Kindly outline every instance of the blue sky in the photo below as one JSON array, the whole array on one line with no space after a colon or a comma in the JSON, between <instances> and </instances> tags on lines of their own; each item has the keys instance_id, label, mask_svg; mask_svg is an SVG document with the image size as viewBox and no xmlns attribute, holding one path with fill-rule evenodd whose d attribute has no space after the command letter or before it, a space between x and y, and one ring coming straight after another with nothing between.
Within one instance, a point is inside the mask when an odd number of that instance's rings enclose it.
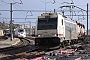
<instances>
[{"instance_id":1,"label":"blue sky","mask_svg":"<svg viewBox=\"0 0 90 60\"><path fill-rule=\"evenodd\" d=\"M56 10L60 10L60 8L59 7L63 5L68 5L66 4L60 4L64 2L69 2L69 3L73 1L71 0L22 0L20 1L21 0L0 0L0 10L10 10L10 4L9 3L13 2L11 3L19 2L19 3L13 4L13 10L45 10L45 2L47 2L46 5L46 10L49 10L47 11L51 10L50 11L56 9ZM16 11L18 12L14 11L13 12L13 18L26 18L26 17L29 18L37 18L37 16L41 14L42 13L44 12L37 12L27 11L29 12L25 11L27 12L23 11ZM90 6L90 0L73 0L75 6L81 7L81 8L86 10L86 5L88 2L89 6ZM3 20L6 22L9 22L11 20L6 18L10 18L10 12L8 11L0 11L0 15L1 13L0 17L0 21L4 21ZM19 22L28 22L28 19L13 19L15 23L16 21L16 23ZM86 16L85 18L84 16L85 20L79 20L79 22L83 23L86 27ZM37 20L35 19L29 19L29 21L34 22ZM75 20L78 20L78 18L84 18L82 17L74 17ZM76 12L76 14L82 14L82 12ZM24 4L19 4L21 1ZM35 23L32 23L32 25L35 25ZM86 15L86 14L84 11L83 13ZM90 27L90 22L89 24L89 29ZM65 13L68 14L70 13ZM55 1L55 3L53 2ZM89 8L90 11L90 7ZM90 15L90 13L88 14ZM90 18L90 16L88 17ZM22 24L24 23L20 23Z\"/></svg>"}]
</instances>

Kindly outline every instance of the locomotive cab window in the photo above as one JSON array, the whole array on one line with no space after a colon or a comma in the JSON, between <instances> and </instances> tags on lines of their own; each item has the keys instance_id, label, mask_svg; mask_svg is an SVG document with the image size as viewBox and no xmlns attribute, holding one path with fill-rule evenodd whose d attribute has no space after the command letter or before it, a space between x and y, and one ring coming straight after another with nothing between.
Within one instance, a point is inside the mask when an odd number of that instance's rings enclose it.
<instances>
[{"instance_id":1,"label":"locomotive cab window","mask_svg":"<svg viewBox=\"0 0 90 60\"><path fill-rule=\"evenodd\" d=\"M25 32L23 31L25 30L22 29L18 30L18 32Z\"/></svg>"},{"instance_id":2,"label":"locomotive cab window","mask_svg":"<svg viewBox=\"0 0 90 60\"><path fill-rule=\"evenodd\" d=\"M54 18L38 18L38 24L37 28L38 30L42 30L53 29L57 29L57 17L52 17Z\"/></svg>"}]
</instances>

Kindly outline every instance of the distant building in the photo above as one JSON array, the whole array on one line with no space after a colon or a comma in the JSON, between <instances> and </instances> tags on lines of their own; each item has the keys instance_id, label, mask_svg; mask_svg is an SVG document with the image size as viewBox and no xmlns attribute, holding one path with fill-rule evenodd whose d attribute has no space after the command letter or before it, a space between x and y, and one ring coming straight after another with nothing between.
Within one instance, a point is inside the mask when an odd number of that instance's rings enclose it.
<instances>
[{"instance_id":1,"label":"distant building","mask_svg":"<svg viewBox=\"0 0 90 60\"><path fill-rule=\"evenodd\" d=\"M0 30L0 36L4 36L3 30Z\"/></svg>"}]
</instances>

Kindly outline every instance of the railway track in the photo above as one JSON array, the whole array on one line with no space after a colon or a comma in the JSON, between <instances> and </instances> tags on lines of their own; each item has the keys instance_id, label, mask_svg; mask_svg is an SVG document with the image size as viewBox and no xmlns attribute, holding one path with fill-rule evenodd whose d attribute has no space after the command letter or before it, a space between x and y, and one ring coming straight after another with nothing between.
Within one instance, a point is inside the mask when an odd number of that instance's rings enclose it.
<instances>
[{"instance_id":1,"label":"railway track","mask_svg":"<svg viewBox=\"0 0 90 60\"><path fill-rule=\"evenodd\" d=\"M21 39L19 40L22 41L17 44L12 45L11 47L1 48L0 51L0 58L11 56L17 54L30 51L34 51L38 49L37 47L31 44L30 40L26 39Z\"/></svg>"},{"instance_id":2,"label":"railway track","mask_svg":"<svg viewBox=\"0 0 90 60\"><path fill-rule=\"evenodd\" d=\"M20 47L20 44L18 47L18 45L13 47L12 45L12 47L8 47L6 48L0 49L0 52L3 56L2 55L1 60L4 56L5 59L5 56L7 60L7 57L11 57L9 56L13 57L13 55L16 56L20 56L24 54L25 54L26 57L28 53L30 57L31 55L31 57L34 56L32 57L37 56L43 54L45 54L47 50L48 51L52 51L52 49L48 50L47 48L46 50L38 48L38 47L31 44L30 46L30 41L27 39L21 39L21 40L24 44L23 43Z\"/></svg>"},{"instance_id":3,"label":"railway track","mask_svg":"<svg viewBox=\"0 0 90 60\"><path fill-rule=\"evenodd\" d=\"M32 45L30 41L26 39L20 39L20 41L16 43L9 47L4 48L0 48L0 53L8 51L17 49L22 48L27 46Z\"/></svg>"},{"instance_id":4,"label":"railway track","mask_svg":"<svg viewBox=\"0 0 90 60\"><path fill-rule=\"evenodd\" d=\"M28 57L28 58L34 58L45 54L45 53L50 53L50 52L60 51L59 47L58 49L46 49L46 50L39 49L39 48L35 49L35 47L33 46L31 47L29 46L27 50L21 52L21 50L27 49L26 48L22 48L22 49L19 48L19 49L11 50L4 53L6 54L6 57L2 57L1 60L3 59L6 59L7 60L7 58L10 59L12 58L12 59L15 59L15 57L20 58L23 56L23 58L27 58ZM20 51L20 52L17 52L17 53L12 53L12 52L15 52L15 50L17 51ZM7 55L8 53L9 55ZM9 55L11 55L9 56ZM10 53L11 53L11 54Z\"/></svg>"},{"instance_id":5,"label":"railway track","mask_svg":"<svg viewBox=\"0 0 90 60\"><path fill-rule=\"evenodd\" d=\"M24 42L23 46L16 47L12 47L3 49L0 50L0 53L4 53L4 56L3 54L4 57L1 57L1 60L4 59L8 60L6 59L8 58L9 59L13 58L11 59L20 58L23 56L23 58L28 58L26 57L30 58L39 57L37 56L44 55L46 53L57 51L60 51L60 49L65 49L67 46L63 48L55 48L51 47L51 49L46 48L48 49L41 49L38 47L34 45L30 45L30 43L29 45L30 41L28 42L27 40L29 39L22 39L23 43ZM79 42L77 45L81 45ZM53 49L52 50L52 48L53 48ZM5 54L6 54L7 55L5 55Z\"/></svg>"},{"instance_id":6,"label":"railway track","mask_svg":"<svg viewBox=\"0 0 90 60\"><path fill-rule=\"evenodd\" d=\"M45 53L54 51L55 49L46 50L42 50L38 48L36 49L34 49L27 51L15 54L10 55L12 56L7 56L0 59L2 60L6 59L5 60L9 59L22 58L34 58L45 54ZM57 49L56 48L56 50L57 50ZM15 50L14 49L14 51L15 51ZM18 50L17 49L17 51L18 51ZM9 51L9 53L10 53L10 52ZM7 53L6 52L6 54L7 54Z\"/></svg>"}]
</instances>

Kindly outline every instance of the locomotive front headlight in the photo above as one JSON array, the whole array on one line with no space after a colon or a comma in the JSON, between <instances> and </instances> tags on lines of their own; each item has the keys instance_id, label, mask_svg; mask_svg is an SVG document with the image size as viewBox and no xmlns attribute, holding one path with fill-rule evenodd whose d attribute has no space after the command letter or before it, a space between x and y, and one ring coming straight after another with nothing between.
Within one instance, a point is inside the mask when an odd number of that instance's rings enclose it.
<instances>
[{"instance_id":1,"label":"locomotive front headlight","mask_svg":"<svg viewBox=\"0 0 90 60\"><path fill-rule=\"evenodd\" d=\"M41 37L43 35L38 35L38 37Z\"/></svg>"},{"instance_id":2,"label":"locomotive front headlight","mask_svg":"<svg viewBox=\"0 0 90 60\"><path fill-rule=\"evenodd\" d=\"M37 36L40 37L40 35Z\"/></svg>"},{"instance_id":3,"label":"locomotive front headlight","mask_svg":"<svg viewBox=\"0 0 90 60\"><path fill-rule=\"evenodd\" d=\"M57 34L53 34L53 36L57 36Z\"/></svg>"},{"instance_id":4,"label":"locomotive front headlight","mask_svg":"<svg viewBox=\"0 0 90 60\"><path fill-rule=\"evenodd\" d=\"M56 36L57 36L57 34L53 35Z\"/></svg>"}]
</instances>

